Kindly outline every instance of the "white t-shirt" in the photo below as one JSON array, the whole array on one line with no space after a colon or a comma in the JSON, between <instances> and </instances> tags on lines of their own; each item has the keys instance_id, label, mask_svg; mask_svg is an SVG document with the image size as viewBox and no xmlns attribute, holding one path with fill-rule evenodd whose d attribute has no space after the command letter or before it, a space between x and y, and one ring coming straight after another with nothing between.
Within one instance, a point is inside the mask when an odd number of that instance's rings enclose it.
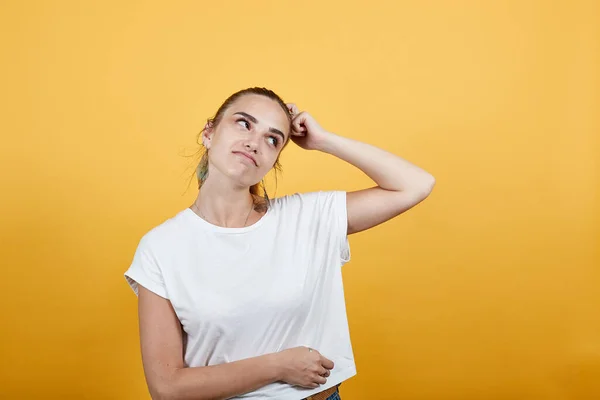
<instances>
[{"instance_id":1,"label":"white t-shirt","mask_svg":"<svg viewBox=\"0 0 600 400\"><path fill-rule=\"evenodd\" d=\"M240 228L219 227L206 221L187 208L149 231L142 237L125 277L136 294L138 284L170 301L184 329L184 360L187 367L216 365L275 352L298 346L307 346L315 349L335 363L326 384L314 389L303 388L279 381L235 398L258 400L298 400L336 385L356 374L345 305L341 268L350 258L347 230L346 191L323 191L283 196L271 200L271 206L263 217L252 225Z\"/></svg>"}]
</instances>

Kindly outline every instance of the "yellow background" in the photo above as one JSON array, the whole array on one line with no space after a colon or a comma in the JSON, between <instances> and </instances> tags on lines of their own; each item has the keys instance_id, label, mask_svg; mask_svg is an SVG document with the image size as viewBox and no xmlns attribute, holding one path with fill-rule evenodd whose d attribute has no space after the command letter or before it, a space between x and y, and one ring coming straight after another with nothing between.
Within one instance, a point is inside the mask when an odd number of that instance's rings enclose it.
<instances>
[{"instance_id":1,"label":"yellow background","mask_svg":"<svg viewBox=\"0 0 600 400\"><path fill-rule=\"evenodd\" d=\"M135 296L123 278L139 239L148 230L191 204L197 193L192 181L196 134L228 94L249 86L266 86L313 114L326 129L388 149L434 174L438 184L428 200L391 222L351 237L353 260L343 268L349 321L359 375L341 385L342 399L476 400L600 399L600 38L600 7L598 1L257 1L101 1L10 1L0 4L2 142L0 146L2 298L0 399L149 399L140 360ZM277 194L323 189L357 189L372 184L360 171L334 158L290 145L284 154Z\"/></svg>"}]
</instances>

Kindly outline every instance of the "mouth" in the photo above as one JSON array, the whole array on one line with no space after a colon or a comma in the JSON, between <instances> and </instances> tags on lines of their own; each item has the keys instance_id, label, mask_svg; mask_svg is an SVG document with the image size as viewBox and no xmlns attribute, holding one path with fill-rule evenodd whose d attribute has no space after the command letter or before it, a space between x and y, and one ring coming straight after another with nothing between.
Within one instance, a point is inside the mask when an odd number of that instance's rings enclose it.
<instances>
[{"instance_id":1,"label":"mouth","mask_svg":"<svg viewBox=\"0 0 600 400\"><path fill-rule=\"evenodd\" d=\"M252 156L247 153L243 152L234 151L233 153L244 157L251 161L257 168L258 166L258 165L256 161Z\"/></svg>"}]
</instances>

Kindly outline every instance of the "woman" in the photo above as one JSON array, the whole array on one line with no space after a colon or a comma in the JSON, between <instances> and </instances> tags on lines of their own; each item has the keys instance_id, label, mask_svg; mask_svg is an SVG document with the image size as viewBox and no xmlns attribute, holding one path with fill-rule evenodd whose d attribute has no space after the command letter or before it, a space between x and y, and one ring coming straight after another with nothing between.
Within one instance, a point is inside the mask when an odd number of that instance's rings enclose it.
<instances>
[{"instance_id":1,"label":"woman","mask_svg":"<svg viewBox=\"0 0 600 400\"><path fill-rule=\"evenodd\" d=\"M308 112L299 112L295 105L285 103L272 91L262 88L249 88L229 97L200 133L205 152L197 171L200 189L194 204L147 232L140 241L125 277L138 296L141 350L144 370L150 393L155 399L226 399L230 398L294 400L305 399L339 399L338 385L356 374L345 309L341 268L350 258L347 235L373 227L406 211L426 198L434 187L434 179L429 173L382 149L325 131ZM376 182L376 186L355 192L325 191L289 195L271 200L260 188L261 181L270 170L279 166L278 157L290 140L304 149L322 151L346 161L360 169Z\"/></svg>"}]
</instances>

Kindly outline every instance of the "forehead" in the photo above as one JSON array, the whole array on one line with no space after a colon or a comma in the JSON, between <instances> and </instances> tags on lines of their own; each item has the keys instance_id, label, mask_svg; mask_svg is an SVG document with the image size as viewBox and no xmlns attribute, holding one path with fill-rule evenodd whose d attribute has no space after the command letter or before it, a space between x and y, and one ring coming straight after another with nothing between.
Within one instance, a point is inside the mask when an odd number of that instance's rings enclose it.
<instances>
[{"instance_id":1,"label":"forehead","mask_svg":"<svg viewBox=\"0 0 600 400\"><path fill-rule=\"evenodd\" d=\"M227 111L227 114L232 115L237 112L245 112L251 115L257 119L259 124L278 129L284 133L288 133L290 125L288 116L278 102L262 95L249 94L241 97L232 104Z\"/></svg>"}]
</instances>

